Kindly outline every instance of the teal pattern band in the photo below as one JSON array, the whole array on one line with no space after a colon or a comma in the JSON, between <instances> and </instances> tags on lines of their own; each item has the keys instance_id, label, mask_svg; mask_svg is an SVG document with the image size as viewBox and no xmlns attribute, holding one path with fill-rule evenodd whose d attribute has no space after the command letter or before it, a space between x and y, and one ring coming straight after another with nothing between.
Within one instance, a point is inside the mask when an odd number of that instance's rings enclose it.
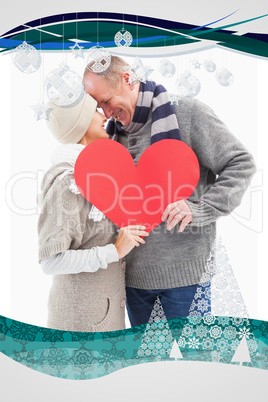
<instances>
[{"instance_id":1,"label":"teal pattern band","mask_svg":"<svg viewBox=\"0 0 268 402\"><path fill-rule=\"evenodd\" d=\"M128 366L151 362L179 360L213 362L241 365L261 369L268 369L268 322L254 319L211 315L206 317L197 316L167 320L161 320L144 325L119 331L94 333L61 331L28 324L0 316L0 352L27 367L45 374L65 379L82 380L92 379L104 376Z\"/></svg>"}]
</instances>

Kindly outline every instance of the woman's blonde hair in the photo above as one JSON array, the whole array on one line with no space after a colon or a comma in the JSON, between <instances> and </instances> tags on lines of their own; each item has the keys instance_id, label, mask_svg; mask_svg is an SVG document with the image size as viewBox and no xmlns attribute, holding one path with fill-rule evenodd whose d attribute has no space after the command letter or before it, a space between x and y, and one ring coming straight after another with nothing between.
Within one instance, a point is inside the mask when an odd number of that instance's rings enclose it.
<instances>
[{"instance_id":1,"label":"woman's blonde hair","mask_svg":"<svg viewBox=\"0 0 268 402\"><path fill-rule=\"evenodd\" d=\"M91 70L92 65L96 62L92 61L86 66L83 77L83 82L86 78L87 74L91 73L96 74L100 76L105 80L107 85L117 89L119 87L121 76L124 71L126 71L126 67L130 65L124 60L120 57L112 55L111 57L111 61L109 67L104 71L99 73L95 73Z\"/></svg>"}]
</instances>

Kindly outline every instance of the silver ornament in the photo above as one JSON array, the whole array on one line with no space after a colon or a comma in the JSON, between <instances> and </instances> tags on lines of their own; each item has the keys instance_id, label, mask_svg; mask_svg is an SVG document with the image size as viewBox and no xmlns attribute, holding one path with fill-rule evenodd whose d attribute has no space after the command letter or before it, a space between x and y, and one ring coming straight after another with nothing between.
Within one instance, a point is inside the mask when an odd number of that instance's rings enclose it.
<instances>
[{"instance_id":1,"label":"silver ornament","mask_svg":"<svg viewBox=\"0 0 268 402\"><path fill-rule=\"evenodd\" d=\"M84 88L83 84L82 79L77 73L70 69L70 67L65 64L61 64L60 67L50 72L47 77L45 81L45 86L48 98L56 105L62 107L70 107L75 105L80 102L84 95Z\"/></svg>"},{"instance_id":2,"label":"silver ornament","mask_svg":"<svg viewBox=\"0 0 268 402\"><path fill-rule=\"evenodd\" d=\"M206 70L206 71L210 72L214 72L216 69L216 65L212 60L208 59L206 59L203 63L203 65Z\"/></svg>"},{"instance_id":3,"label":"silver ornament","mask_svg":"<svg viewBox=\"0 0 268 402\"><path fill-rule=\"evenodd\" d=\"M165 58L160 61L158 68L158 70L164 77L169 78L170 78L175 74L176 70L176 69L173 63L172 63L167 59Z\"/></svg>"},{"instance_id":4,"label":"silver ornament","mask_svg":"<svg viewBox=\"0 0 268 402\"><path fill-rule=\"evenodd\" d=\"M192 98L196 96L197 96L201 89L201 85L199 80L193 75L189 72L185 72L185 73L179 76L177 82L178 92L183 96L188 98Z\"/></svg>"},{"instance_id":5,"label":"silver ornament","mask_svg":"<svg viewBox=\"0 0 268 402\"><path fill-rule=\"evenodd\" d=\"M110 65L111 61L111 56L109 52L103 47L97 44L97 45L90 48L87 52L87 67L91 72L98 73L104 72Z\"/></svg>"},{"instance_id":6,"label":"silver ornament","mask_svg":"<svg viewBox=\"0 0 268 402\"><path fill-rule=\"evenodd\" d=\"M24 41L21 45L17 46L14 53L13 54L13 62L18 69L22 72L28 74L33 73L38 70L41 65L41 56L39 52L31 45Z\"/></svg>"},{"instance_id":7,"label":"silver ornament","mask_svg":"<svg viewBox=\"0 0 268 402\"><path fill-rule=\"evenodd\" d=\"M220 68L222 69L217 70L216 74L216 78L219 83L223 86L229 86L233 83L234 79L233 75L232 74L229 70L225 68Z\"/></svg>"},{"instance_id":8,"label":"silver ornament","mask_svg":"<svg viewBox=\"0 0 268 402\"><path fill-rule=\"evenodd\" d=\"M128 47L132 44L133 38L130 32L122 28L121 31L118 31L115 36L114 39L115 44L119 47Z\"/></svg>"}]
</instances>

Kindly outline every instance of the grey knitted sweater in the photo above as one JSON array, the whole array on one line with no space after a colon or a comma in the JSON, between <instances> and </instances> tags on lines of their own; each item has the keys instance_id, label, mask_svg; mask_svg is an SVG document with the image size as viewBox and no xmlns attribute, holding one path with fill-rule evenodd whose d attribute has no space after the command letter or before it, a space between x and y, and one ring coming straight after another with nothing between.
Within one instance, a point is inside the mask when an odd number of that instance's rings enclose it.
<instances>
[{"instance_id":1,"label":"grey knitted sweater","mask_svg":"<svg viewBox=\"0 0 268 402\"><path fill-rule=\"evenodd\" d=\"M182 140L192 148L198 158L200 166L200 178L197 188L187 202L193 212L193 220L182 233L178 233L178 225L170 231L166 231L166 222L161 223L156 229L152 231L146 240L146 244L132 250L126 257L127 266L126 281L127 286L145 289L162 289L193 285L199 283L202 275L205 271L216 235L215 221L220 217L231 213L239 204L255 170L255 165L252 157L242 144L235 138L209 107L197 100L182 98L178 105L174 105ZM118 141L128 149L136 164L144 150L150 145L151 115L145 125L136 132L129 134L123 132L119 137Z\"/></svg>"},{"instance_id":2,"label":"grey knitted sweater","mask_svg":"<svg viewBox=\"0 0 268 402\"><path fill-rule=\"evenodd\" d=\"M48 327L62 330L75 331L106 331L125 329L125 259L108 264L107 269L100 269L95 272L85 272L74 274L68 274L54 275L52 287L50 291L48 305ZM72 173L62 176L67 171L73 167L66 162L53 166L45 175L42 182L42 193L40 198L41 210L38 223L39 247L39 261L70 249L75 250L81 250L113 243L118 235L116 226L106 218L97 223L88 217L92 205L80 194L76 194L70 190L70 180L74 178Z\"/></svg>"}]
</instances>

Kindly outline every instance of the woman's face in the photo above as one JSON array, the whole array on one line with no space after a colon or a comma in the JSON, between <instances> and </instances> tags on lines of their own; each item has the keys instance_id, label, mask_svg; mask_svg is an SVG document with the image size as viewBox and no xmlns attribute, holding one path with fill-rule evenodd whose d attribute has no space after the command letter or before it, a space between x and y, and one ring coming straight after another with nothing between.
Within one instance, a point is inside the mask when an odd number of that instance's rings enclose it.
<instances>
[{"instance_id":1,"label":"woman's face","mask_svg":"<svg viewBox=\"0 0 268 402\"><path fill-rule=\"evenodd\" d=\"M89 126L84 136L81 141L82 143L82 140L85 140L87 144L98 139L110 138L106 132L105 127L104 125L107 120L104 114L100 113L99 111L95 111L93 115L93 117Z\"/></svg>"}]
</instances>

